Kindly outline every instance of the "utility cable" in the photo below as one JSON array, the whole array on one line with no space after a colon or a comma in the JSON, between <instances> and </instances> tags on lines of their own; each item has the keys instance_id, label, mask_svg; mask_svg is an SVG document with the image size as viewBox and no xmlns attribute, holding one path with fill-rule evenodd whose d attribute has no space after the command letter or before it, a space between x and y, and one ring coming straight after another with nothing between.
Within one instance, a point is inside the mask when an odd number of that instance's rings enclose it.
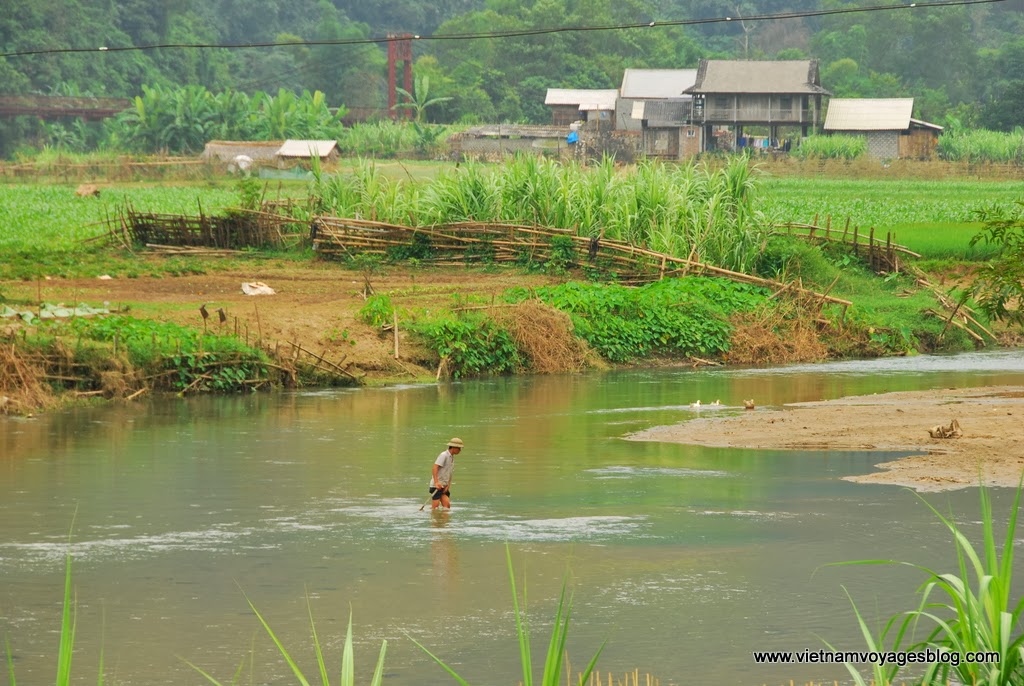
<instances>
[{"instance_id":1,"label":"utility cable","mask_svg":"<svg viewBox=\"0 0 1024 686\"><path fill-rule=\"evenodd\" d=\"M437 41L495 39L565 33L599 31L608 31L712 24L736 21L768 21L884 11L980 5L1004 2L1007 0L951 0L943 2L913 2L909 4L838 8L774 14L660 21L612 25L523 29L493 32L425 35L412 34L382 37L353 39L229 44L214 44L200 43L186 44L174 43L141 46L45 49L16 51L0 53L0 58L22 57L26 56L96 52L119 52L164 49L240 49L297 46L350 45L378 44L404 40Z\"/></svg>"}]
</instances>

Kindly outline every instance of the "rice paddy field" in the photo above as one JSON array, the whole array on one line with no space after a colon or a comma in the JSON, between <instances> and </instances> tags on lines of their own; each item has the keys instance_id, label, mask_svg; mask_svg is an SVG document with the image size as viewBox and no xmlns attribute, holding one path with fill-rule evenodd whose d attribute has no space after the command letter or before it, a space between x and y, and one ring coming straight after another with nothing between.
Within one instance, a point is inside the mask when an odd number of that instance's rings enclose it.
<instances>
[{"instance_id":1,"label":"rice paddy field","mask_svg":"<svg viewBox=\"0 0 1024 686\"><path fill-rule=\"evenodd\" d=\"M762 208L778 221L811 222L817 218L822 225L830 218L834 226L843 226L848 218L852 225L897 233L895 240L928 257L962 257L970 259L974 252L966 246L979 225L973 221L972 212L994 205L1006 205L1024 198L1024 185L1019 182L832 179L769 178L762 181Z\"/></svg>"},{"instance_id":2,"label":"rice paddy field","mask_svg":"<svg viewBox=\"0 0 1024 686\"><path fill-rule=\"evenodd\" d=\"M69 250L87 240L107 233L106 220L117 216L119 209L129 204L142 211L179 214L215 213L238 203L238 195L230 185L220 186L171 185L151 186L126 185L104 186L99 196L75 196L75 185L32 185L0 185L0 252L13 249L36 250L40 249Z\"/></svg>"}]
</instances>

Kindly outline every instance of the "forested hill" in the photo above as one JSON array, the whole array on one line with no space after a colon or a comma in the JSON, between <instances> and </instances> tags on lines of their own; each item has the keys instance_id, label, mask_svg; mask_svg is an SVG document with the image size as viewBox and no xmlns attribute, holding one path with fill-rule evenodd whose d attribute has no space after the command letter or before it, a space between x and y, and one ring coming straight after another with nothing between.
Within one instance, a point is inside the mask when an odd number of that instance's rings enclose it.
<instances>
[{"instance_id":1,"label":"forested hill","mask_svg":"<svg viewBox=\"0 0 1024 686\"><path fill-rule=\"evenodd\" d=\"M424 35L475 34L516 29L614 25L729 17L731 22L621 30L563 32L518 38L418 41L414 53L416 76L429 76L430 98L449 98L429 109L434 121L545 121L549 116L542 103L547 87L617 88L625 67L678 68L695 66L699 58L818 58L823 85L839 97L916 97L916 116L940 122L949 114L968 125L1007 130L1024 123L1024 0L1002 0L970 6L924 7L767 21L743 20L751 16L897 3L909 5L909 0L531 0L173 0L4 0L0 12L0 53L54 49L196 44L212 45L375 38L397 31ZM136 96L143 86L197 84L211 91L323 91L331 105L382 108L386 102L386 51L383 43L220 49L181 48L11 56L0 58L0 90L8 94Z\"/></svg>"}]
</instances>

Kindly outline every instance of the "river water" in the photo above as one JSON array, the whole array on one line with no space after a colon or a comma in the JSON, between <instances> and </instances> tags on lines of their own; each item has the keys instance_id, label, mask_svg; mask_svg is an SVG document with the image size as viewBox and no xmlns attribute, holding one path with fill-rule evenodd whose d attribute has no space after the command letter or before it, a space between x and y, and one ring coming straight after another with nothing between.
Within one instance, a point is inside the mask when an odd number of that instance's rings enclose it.
<instances>
[{"instance_id":1,"label":"river water","mask_svg":"<svg viewBox=\"0 0 1024 686\"><path fill-rule=\"evenodd\" d=\"M66 553L71 552L78 610L75 680L95 683L101 647L109 684L204 684L185 659L227 683L242 659L254 683L288 683L291 676L245 601L250 598L311 678L317 670L309 636L306 594L335 676L349 610L353 614L357 683L367 683L382 640L388 640L385 684L404 686L449 682L449 677L409 640L415 637L472 683L513 686L521 678L505 553L507 543L520 580L526 579L537 663L541 663L562 580L566 573L575 596L568 656L578 668L607 640L601 671L650 673L664 684L769 684L846 678L844 667L832 665L757 666L752 650L821 650L824 639L842 651L865 648L846 591L871 623L914 605L920 576L905 567L830 566L830 562L893 557L951 570L955 564L949 535L918 498L902 487L850 484L839 477L870 471L893 453L732 450L622 440L633 432L694 417L690 402L702 399L700 414L741 412L745 397L762 407L885 391L1024 383L1024 351L1006 351L755 369L656 370L212 398L168 399L70 411L32 419L0 419L0 631L9 638L18 683L43 683L54 679ZM432 461L453 435L467 444L457 461L450 515L421 513ZM925 496L942 511L955 513L973 538L979 533L977 489ZM1004 516L1013 492L993 489L996 511Z\"/></svg>"}]
</instances>

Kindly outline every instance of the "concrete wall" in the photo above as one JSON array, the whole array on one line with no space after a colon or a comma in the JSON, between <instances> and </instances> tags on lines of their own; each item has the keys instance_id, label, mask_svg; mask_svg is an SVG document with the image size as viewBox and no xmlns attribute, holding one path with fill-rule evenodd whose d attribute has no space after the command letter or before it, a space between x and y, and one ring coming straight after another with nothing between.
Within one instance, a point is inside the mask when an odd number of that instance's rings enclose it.
<instances>
[{"instance_id":1,"label":"concrete wall","mask_svg":"<svg viewBox=\"0 0 1024 686\"><path fill-rule=\"evenodd\" d=\"M880 159L897 159L899 156L899 132L895 131L871 131L864 134L867 140L868 148L868 155L873 158Z\"/></svg>"}]
</instances>

